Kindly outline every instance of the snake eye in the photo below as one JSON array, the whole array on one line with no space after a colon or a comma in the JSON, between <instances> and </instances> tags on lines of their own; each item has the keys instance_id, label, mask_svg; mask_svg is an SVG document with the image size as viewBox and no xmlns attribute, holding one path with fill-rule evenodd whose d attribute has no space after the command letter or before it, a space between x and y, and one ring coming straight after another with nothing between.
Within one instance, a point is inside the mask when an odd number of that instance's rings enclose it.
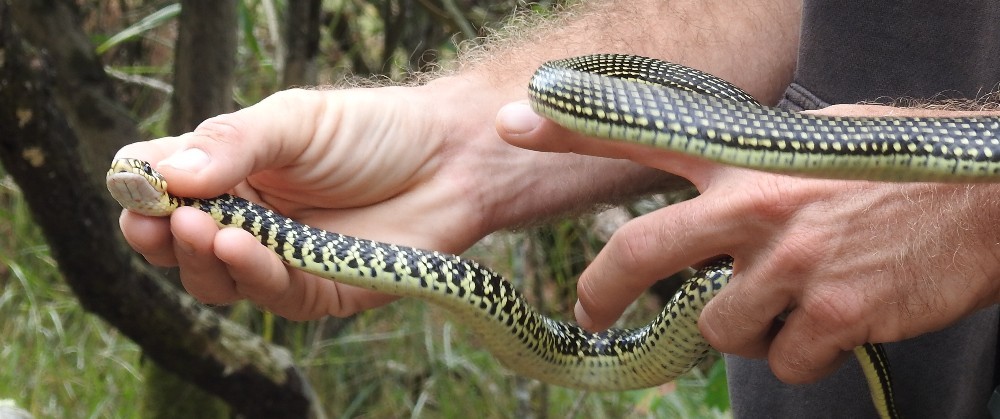
<instances>
[{"instance_id":1,"label":"snake eye","mask_svg":"<svg viewBox=\"0 0 1000 419\"><path fill-rule=\"evenodd\" d=\"M153 170L148 162L144 162L142 166L142 169L144 173L148 175L153 176Z\"/></svg>"}]
</instances>

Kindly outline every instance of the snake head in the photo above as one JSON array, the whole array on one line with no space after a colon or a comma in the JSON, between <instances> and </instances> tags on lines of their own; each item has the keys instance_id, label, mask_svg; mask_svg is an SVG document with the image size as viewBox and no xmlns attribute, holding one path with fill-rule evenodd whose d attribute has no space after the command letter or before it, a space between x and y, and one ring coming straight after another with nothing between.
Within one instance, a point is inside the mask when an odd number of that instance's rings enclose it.
<instances>
[{"instance_id":1,"label":"snake head","mask_svg":"<svg viewBox=\"0 0 1000 419\"><path fill-rule=\"evenodd\" d=\"M113 161L106 177L107 187L111 194L123 208L141 214L149 216L165 216L170 214L173 209L167 191L167 182L159 173L154 170L148 162L132 158L120 158Z\"/></svg>"}]
</instances>

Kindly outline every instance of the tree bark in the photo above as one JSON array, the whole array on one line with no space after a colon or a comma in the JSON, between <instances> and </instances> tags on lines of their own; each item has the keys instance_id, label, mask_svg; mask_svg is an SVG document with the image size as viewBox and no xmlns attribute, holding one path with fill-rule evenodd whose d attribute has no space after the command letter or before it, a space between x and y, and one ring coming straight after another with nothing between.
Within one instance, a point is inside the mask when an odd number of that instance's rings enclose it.
<instances>
[{"instance_id":1,"label":"tree bark","mask_svg":"<svg viewBox=\"0 0 1000 419\"><path fill-rule=\"evenodd\" d=\"M316 57L319 51L319 40L321 17L321 0L292 0L287 3L286 35L287 55L285 61L284 72L282 76L282 86L286 87L315 85L317 80Z\"/></svg>"},{"instance_id":2,"label":"tree bark","mask_svg":"<svg viewBox=\"0 0 1000 419\"><path fill-rule=\"evenodd\" d=\"M174 94L171 101L171 115L168 129L173 136L191 131L202 121L210 117L231 111L233 107L232 96L234 83L235 55L237 40L237 0L202 1L198 0L181 0L182 7L179 19L178 37L175 46L174 75Z\"/></svg>"},{"instance_id":3,"label":"tree bark","mask_svg":"<svg viewBox=\"0 0 1000 419\"><path fill-rule=\"evenodd\" d=\"M71 2L52 0L1 0L0 9L0 162L21 188L66 280L85 308L106 320L141 346L147 356L165 368L226 400L240 414L246 417L300 418L320 415L308 384L296 369L287 350L270 345L238 325L221 318L172 286L131 251L117 230L116 209L94 170L82 164L85 154L108 155L117 147L113 140L93 140L129 131L96 116L117 114L106 83L97 60L72 15ZM81 101L67 86L83 86L96 97ZM22 41L21 28L31 28L23 33L35 50ZM76 132L81 123L89 128Z\"/></svg>"},{"instance_id":4,"label":"tree bark","mask_svg":"<svg viewBox=\"0 0 1000 419\"><path fill-rule=\"evenodd\" d=\"M18 27L25 37L47 57L51 57L49 70L56 76L52 78L55 91L55 98L60 108L77 110L66 114L66 118L71 127L85 145L80 148L81 162L92 177L98 177L105 172L115 150L138 139L138 131L128 112L113 99L110 82L99 60L95 57L88 37L80 30L66 30L70 28L79 28L79 19L76 7L72 2L52 0L11 1L11 18L20 22L31 22Z\"/></svg>"}]
</instances>

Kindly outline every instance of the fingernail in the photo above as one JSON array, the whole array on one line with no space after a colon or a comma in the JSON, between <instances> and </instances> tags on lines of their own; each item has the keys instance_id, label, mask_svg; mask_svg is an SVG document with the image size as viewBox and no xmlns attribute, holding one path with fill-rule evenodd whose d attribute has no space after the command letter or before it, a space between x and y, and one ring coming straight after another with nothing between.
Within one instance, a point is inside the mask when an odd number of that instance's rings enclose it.
<instances>
[{"instance_id":1,"label":"fingernail","mask_svg":"<svg viewBox=\"0 0 1000 419\"><path fill-rule=\"evenodd\" d=\"M594 323L592 319L589 315L584 309L581 303L578 300L574 308L574 313L577 321L579 325L583 328L587 330L592 330Z\"/></svg>"},{"instance_id":2,"label":"fingernail","mask_svg":"<svg viewBox=\"0 0 1000 419\"><path fill-rule=\"evenodd\" d=\"M526 102L517 102L505 106L498 112L497 119L498 127L510 134L517 135L529 133L538 127L541 119L530 107Z\"/></svg>"},{"instance_id":3,"label":"fingernail","mask_svg":"<svg viewBox=\"0 0 1000 419\"><path fill-rule=\"evenodd\" d=\"M189 148L173 154L159 163L161 165L166 165L180 170L194 173L199 171L208 165L210 161L209 155L203 150L196 148Z\"/></svg>"}]
</instances>

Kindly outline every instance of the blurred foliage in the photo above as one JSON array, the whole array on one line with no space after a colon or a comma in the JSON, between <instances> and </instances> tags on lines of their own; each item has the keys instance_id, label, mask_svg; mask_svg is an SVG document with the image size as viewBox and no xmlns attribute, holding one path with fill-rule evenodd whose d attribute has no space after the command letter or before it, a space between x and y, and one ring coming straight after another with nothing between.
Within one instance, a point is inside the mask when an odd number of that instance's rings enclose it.
<instances>
[{"instance_id":1,"label":"blurred foliage","mask_svg":"<svg viewBox=\"0 0 1000 419\"><path fill-rule=\"evenodd\" d=\"M728 410L724 371L720 362L660 388L627 392L599 394L557 388L512 376L475 345L475 338L445 314L416 301L402 301L389 308L362 313L349 326L331 319L295 324L272 319L248 304L236 304L229 315L290 347L331 417L494 417L498 418L649 417L715 417ZM138 417L143 378L139 348L100 321L82 311L63 282L13 183L0 179L0 366L0 400L10 399L39 417ZM539 2L528 5L515 1L445 0L324 0L321 5L316 84L331 84L348 77L381 77L399 81L414 72L433 70L457 56L460 42L480 37L499 27L516 7L546 14L560 2ZM175 2L150 0L78 0L84 27L116 82L116 94L140 122L144 138L164 137L172 87L171 72L178 6ZM608 231L626 215L618 213L576 221L564 221L525 232L494 234L469 253L508 276L545 312L564 318L571 312L575 294L573 280L602 245ZM252 104L282 87L281 77L286 53L284 24L290 0L244 0L240 2L238 72L232 99L240 105ZM645 323L660 310L660 301L647 297L629 312L630 324Z\"/></svg>"}]
</instances>

